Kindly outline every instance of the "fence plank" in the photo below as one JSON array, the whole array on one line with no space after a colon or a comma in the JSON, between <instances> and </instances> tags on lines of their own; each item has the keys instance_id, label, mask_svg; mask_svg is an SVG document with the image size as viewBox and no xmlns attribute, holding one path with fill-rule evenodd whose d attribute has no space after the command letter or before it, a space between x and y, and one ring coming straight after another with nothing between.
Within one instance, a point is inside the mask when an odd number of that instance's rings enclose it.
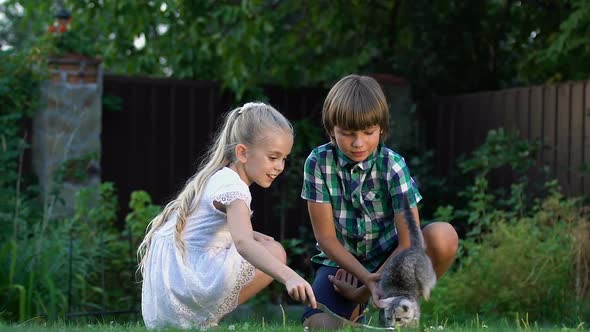
<instances>
[{"instance_id":1,"label":"fence plank","mask_svg":"<svg viewBox=\"0 0 590 332\"><path fill-rule=\"evenodd\" d=\"M543 110L542 137L547 146L542 153L542 162L550 166L551 168L550 173L552 177L556 177L556 128L557 90L555 86L544 86Z\"/></svg>"},{"instance_id":2,"label":"fence plank","mask_svg":"<svg viewBox=\"0 0 590 332\"><path fill-rule=\"evenodd\" d=\"M463 122L465 132L462 138L465 145L465 152L469 153L473 151L480 143L480 138L478 137L477 126L480 121L481 123L481 113L479 109L478 99L474 96L470 96L463 99L463 110L465 118Z\"/></svg>"},{"instance_id":3,"label":"fence plank","mask_svg":"<svg viewBox=\"0 0 590 332\"><path fill-rule=\"evenodd\" d=\"M491 107L490 111L491 111L492 118L489 126L487 131L492 130L496 130L506 127L505 119L506 99L506 94L502 91L496 91L491 94L492 100ZM502 186L506 183L507 179L507 175L504 169L498 169L491 172L489 176L491 185L494 186Z\"/></svg>"},{"instance_id":4,"label":"fence plank","mask_svg":"<svg viewBox=\"0 0 590 332\"><path fill-rule=\"evenodd\" d=\"M499 92L491 92L491 102L489 111L491 116L487 132L492 129L497 129L504 126L504 117L503 112L505 104L504 95Z\"/></svg>"},{"instance_id":5,"label":"fence plank","mask_svg":"<svg viewBox=\"0 0 590 332\"><path fill-rule=\"evenodd\" d=\"M169 149L173 149L173 153L171 157L174 161L169 164L171 171L169 175L168 181L171 185L170 187L173 193L177 193L186 181L186 176L193 173L195 169L191 166L196 162L194 156L191 152L191 148L194 148L194 142L190 141L194 138L194 130L191 130L197 126L192 121L196 121L193 110L191 106L192 88L188 86L183 86L177 85L173 87L172 99L170 102L170 107L173 111L174 116L171 122L170 131L171 141Z\"/></svg>"},{"instance_id":6,"label":"fence plank","mask_svg":"<svg viewBox=\"0 0 590 332\"><path fill-rule=\"evenodd\" d=\"M477 110L480 114L478 117L479 121L475 121L475 130L477 133L477 146L478 146L485 142L486 137L488 132L490 128L490 124L492 123L493 115L491 111L492 107L491 94L486 92L486 93L477 94L478 98L477 105Z\"/></svg>"},{"instance_id":7,"label":"fence plank","mask_svg":"<svg viewBox=\"0 0 590 332\"><path fill-rule=\"evenodd\" d=\"M542 139L543 135L542 131L543 129L543 100L544 90L542 86L531 87L531 129L531 133L530 137L533 139Z\"/></svg>"},{"instance_id":8,"label":"fence plank","mask_svg":"<svg viewBox=\"0 0 590 332\"><path fill-rule=\"evenodd\" d=\"M469 119L466 118L470 115L465 111L464 99L457 98L453 100L454 102L454 122L455 124L453 132L453 136L455 137L454 144L454 150L453 159L456 160L460 156L466 154L467 150L466 142L466 131L467 133L466 123Z\"/></svg>"},{"instance_id":9,"label":"fence plank","mask_svg":"<svg viewBox=\"0 0 590 332\"><path fill-rule=\"evenodd\" d=\"M534 140L538 140L542 139L543 135L542 131L543 129L543 106L544 90L542 86L531 87L531 107L530 120L531 118L530 127L530 138ZM538 166L542 166L542 154L540 151L537 156L537 162Z\"/></svg>"},{"instance_id":10,"label":"fence plank","mask_svg":"<svg viewBox=\"0 0 590 332\"><path fill-rule=\"evenodd\" d=\"M435 139L426 142L433 142L437 155L437 165L441 165L441 158L447 157L453 159L464 153L471 151L483 142L488 131L502 127L508 130L518 129L522 138L530 140L542 140L546 147L539 152L537 159L538 167L530 172L532 181L545 179L547 175L558 180L565 194L569 196L581 195L590 193L590 173L581 171L581 166L590 165L590 110L587 103L590 98L589 80L556 85L535 86L498 91L485 92L456 96L439 97L431 100L430 108L436 110L437 126L432 127ZM508 185L512 179L511 171L502 169L489 175L491 182L497 185ZM441 175L448 175L448 167L442 167ZM443 160L446 165L452 165L454 160Z\"/></svg>"},{"instance_id":11,"label":"fence plank","mask_svg":"<svg viewBox=\"0 0 590 332\"><path fill-rule=\"evenodd\" d=\"M181 110L177 108L176 99L178 91L174 85L169 88L169 98L167 101L169 111L168 136L167 140L168 142L167 146L168 158L168 166L167 166L169 170L168 175L168 183L171 184L169 189L173 192L175 192L174 188L176 169L175 165L178 161L177 144L179 144L178 140L177 129L176 123L181 115Z\"/></svg>"},{"instance_id":12,"label":"fence plank","mask_svg":"<svg viewBox=\"0 0 590 332\"><path fill-rule=\"evenodd\" d=\"M433 118L435 119L436 123L435 147L437 164L437 174L440 175L448 174L446 169L446 165L445 161L448 155L448 143L446 135L449 131L448 130L448 126L444 123L447 118L443 116L447 107L446 103L441 99L437 99L435 102L435 114Z\"/></svg>"},{"instance_id":13,"label":"fence plank","mask_svg":"<svg viewBox=\"0 0 590 332\"><path fill-rule=\"evenodd\" d=\"M150 84L148 97L149 103L148 113L149 125L149 144L150 148L147 153L149 157L149 164L145 165L149 171L147 183L151 192L155 194L156 197L160 197L161 193L158 187L156 169L157 152L160 150L156 147L159 137L157 115L156 99L158 95L156 91L156 87L152 84Z\"/></svg>"},{"instance_id":14,"label":"fence plank","mask_svg":"<svg viewBox=\"0 0 590 332\"><path fill-rule=\"evenodd\" d=\"M448 120L449 118L448 130L449 142L448 159L446 162L446 168L447 172L452 169L453 162L457 157L456 144L455 146L457 132L456 131L456 120L457 106L454 100L451 100L450 104L448 105L449 109L449 115Z\"/></svg>"},{"instance_id":15,"label":"fence plank","mask_svg":"<svg viewBox=\"0 0 590 332\"><path fill-rule=\"evenodd\" d=\"M530 139L530 114L531 106L530 101L531 93L531 89L527 87L527 88L518 89L517 102L517 107L518 111L517 122L518 123L517 127L520 133L520 137L524 139Z\"/></svg>"},{"instance_id":16,"label":"fence plank","mask_svg":"<svg viewBox=\"0 0 590 332\"><path fill-rule=\"evenodd\" d=\"M571 102L572 100L571 109L571 165L571 194L577 196L582 195L584 192L583 174L580 172L580 168L584 160L584 128L583 124L584 120L584 82L577 82L572 85Z\"/></svg>"},{"instance_id":17,"label":"fence plank","mask_svg":"<svg viewBox=\"0 0 590 332\"><path fill-rule=\"evenodd\" d=\"M197 162L196 159L196 132L193 130L188 130L188 146L187 155L191 157L186 161L186 167L190 170L194 170ZM193 86L189 88L188 113L188 121L187 125L190 126L190 124L196 123L198 117L196 113L196 87ZM189 174L189 172L186 173Z\"/></svg>"},{"instance_id":18,"label":"fence plank","mask_svg":"<svg viewBox=\"0 0 590 332\"><path fill-rule=\"evenodd\" d=\"M503 93L505 108L503 112L504 120L503 119L504 127L508 130L514 130L518 129L518 111L517 107L518 89L510 89Z\"/></svg>"},{"instance_id":19,"label":"fence plank","mask_svg":"<svg viewBox=\"0 0 590 332\"><path fill-rule=\"evenodd\" d=\"M584 131L583 140L583 161L585 165L590 165L590 85L586 80L584 88L583 113L583 133ZM584 194L590 194L590 176L587 172L584 176Z\"/></svg>"},{"instance_id":20,"label":"fence plank","mask_svg":"<svg viewBox=\"0 0 590 332\"><path fill-rule=\"evenodd\" d=\"M571 106L570 101L571 95L571 88L569 83L557 85L557 98L556 131L557 129L555 146L556 152L556 161L555 163L557 179L566 195L571 195L571 182L570 184L571 168L570 150L571 142L571 131L570 126L571 122L570 118L571 114Z\"/></svg>"}]
</instances>

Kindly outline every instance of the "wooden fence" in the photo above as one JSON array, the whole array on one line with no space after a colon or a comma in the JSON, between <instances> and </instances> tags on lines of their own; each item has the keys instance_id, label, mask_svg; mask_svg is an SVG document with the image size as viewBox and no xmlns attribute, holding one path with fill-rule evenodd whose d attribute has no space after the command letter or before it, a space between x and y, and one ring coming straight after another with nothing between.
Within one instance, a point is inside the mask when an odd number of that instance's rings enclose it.
<instances>
[{"instance_id":1,"label":"wooden fence","mask_svg":"<svg viewBox=\"0 0 590 332\"><path fill-rule=\"evenodd\" d=\"M195 170L200 157L207 148L221 115L236 106L228 94L221 93L220 85L210 82L105 75L104 80L104 94L107 98L116 96L123 102L119 111L110 111L106 106L103 113L102 154L102 180L114 182L117 186L121 210L120 221L128 211L129 194L134 190L147 190L156 204L163 204L175 196ZM590 194L590 177L579 168L590 163L590 126L589 119L590 85L585 81L542 86L536 86L464 95L434 98L419 106L422 124L426 128L427 146L435 151L437 175L447 176L457 157L471 151L483 143L488 131L495 128L518 129L523 139L542 139L551 147L542 151L538 162L551 166L552 175L556 177L567 196ZM279 181L266 191L252 185L255 227L274 236L298 237L297 225L307 225L309 221L304 203L295 196L297 208L290 210L287 221L280 223L276 220L275 198L286 183ZM288 89L268 86L264 92L269 102L293 121L309 116L319 127L321 107L327 90L323 88L306 88Z\"/></svg>"},{"instance_id":2,"label":"wooden fence","mask_svg":"<svg viewBox=\"0 0 590 332\"><path fill-rule=\"evenodd\" d=\"M420 109L427 127L426 131L429 138L429 144L434 150L439 175L445 175L460 155L471 151L484 142L488 131L495 128L516 129L520 132L521 137L530 140L541 139L549 146L539 155L539 163L549 165L552 175L557 178L565 194L571 196L590 194L590 176L580 168L590 163L590 120L588 107L590 107L590 80L579 82L568 82L555 85L534 86L497 91L445 97L437 97L421 105Z\"/></svg>"},{"instance_id":3,"label":"wooden fence","mask_svg":"<svg viewBox=\"0 0 590 332\"><path fill-rule=\"evenodd\" d=\"M101 175L103 180L116 183L121 209L119 220L128 212L129 194L135 190L146 190L156 204L164 204L174 197L184 185L186 181L195 171L200 158L207 149L222 114L236 106L227 93L222 93L220 86L212 82L104 75L104 95L108 101L115 97L122 102L118 111L109 110L108 106L103 107L103 118ZM270 189L262 190L255 185L251 186L253 197L252 208L254 212L253 222L256 229L276 236L294 237L298 235L298 228L286 226L308 224L307 211L297 197L292 197L300 206L290 211L287 222L279 223L275 218L273 199L285 184L280 177ZM324 97L327 91L322 88L290 88L267 87L264 91L271 104L292 120L308 117L315 118L318 124Z\"/></svg>"}]
</instances>

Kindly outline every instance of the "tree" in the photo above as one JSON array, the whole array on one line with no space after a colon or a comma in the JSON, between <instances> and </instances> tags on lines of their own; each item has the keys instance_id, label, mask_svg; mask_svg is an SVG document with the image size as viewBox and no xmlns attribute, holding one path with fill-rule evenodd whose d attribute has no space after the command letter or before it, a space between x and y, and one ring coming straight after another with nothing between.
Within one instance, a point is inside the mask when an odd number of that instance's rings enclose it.
<instances>
[{"instance_id":1,"label":"tree","mask_svg":"<svg viewBox=\"0 0 590 332\"><path fill-rule=\"evenodd\" d=\"M520 84L539 83L555 77L566 79L587 77L588 50L583 41L590 6L584 0L494 0L476 1L454 0L384 0L288 1L266 0L218 1L122 1L66 0L64 5L72 12L73 20L94 29L94 40L101 52L106 70L114 73L150 75L218 81L242 98L250 97L263 84L279 84L285 86L329 85L345 74L379 72L394 73L405 77L415 84L418 95L459 93L502 88ZM0 38L14 45L30 45L32 40L43 34L57 8L34 0L6 0L1 6L12 24L0 28ZM136 46L134 40L145 40L144 45Z\"/></svg>"},{"instance_id":2,"label":"tree","mask_svg":"<svg viewBox=\"0 0 590 332\"><path fill-rule=\"evenodd\" d=\"M547 6L548 11L566 11L567 15L559 24L559 29L555 31L536 31L536 36L545 32L544 45L526 56L521 65L520 72L526 80L536 82L547 81L552 82L566 80L587 80L590 76L590 46L587 42L590 38L590 2L583 0L566 1L562 7L551 2Z\"/></svg>"}]
</instances>

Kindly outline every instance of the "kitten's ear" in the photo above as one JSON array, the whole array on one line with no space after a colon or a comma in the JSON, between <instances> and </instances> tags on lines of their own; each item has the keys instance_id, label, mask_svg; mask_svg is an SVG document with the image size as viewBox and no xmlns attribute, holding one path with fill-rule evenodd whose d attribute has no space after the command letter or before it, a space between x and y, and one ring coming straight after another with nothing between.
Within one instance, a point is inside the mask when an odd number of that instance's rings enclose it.
<instances>
[{"instance_id":1,"label":"kitten's ear","mask_svg":"<svg viewBox=\"0 0 590 332\"><path fill-rule=\"evenodd\" d=\"M394 301L395 297L388 297L390 298L379 299L376 303L377 307L383 309L388 308L392 303Z\"/></svg>"}]
</instances>

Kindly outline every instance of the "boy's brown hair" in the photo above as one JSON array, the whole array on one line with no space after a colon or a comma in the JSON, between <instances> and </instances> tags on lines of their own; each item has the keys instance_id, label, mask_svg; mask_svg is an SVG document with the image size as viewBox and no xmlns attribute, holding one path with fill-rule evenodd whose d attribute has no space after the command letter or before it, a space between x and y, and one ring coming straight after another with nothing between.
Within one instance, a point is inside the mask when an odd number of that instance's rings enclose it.
<instances>
[{"instance_id":1,"label":"boy's brown hair","mask_svg":"<svg viewBox=\"0 0 590 332\"><path fill-rule=\"evenodd\" d=\"M333 133L334 126L337 126L344 130L361 130L375 125L379 125L382 131L380 139L382 143L388 133L389 121L389 115L387 102L383 90L376 80L368 76L352 75L348 75L338 81L330 90L324 102L322 113L322 119L325 130L334 144Z\"/></svg>"}]
</instances>

